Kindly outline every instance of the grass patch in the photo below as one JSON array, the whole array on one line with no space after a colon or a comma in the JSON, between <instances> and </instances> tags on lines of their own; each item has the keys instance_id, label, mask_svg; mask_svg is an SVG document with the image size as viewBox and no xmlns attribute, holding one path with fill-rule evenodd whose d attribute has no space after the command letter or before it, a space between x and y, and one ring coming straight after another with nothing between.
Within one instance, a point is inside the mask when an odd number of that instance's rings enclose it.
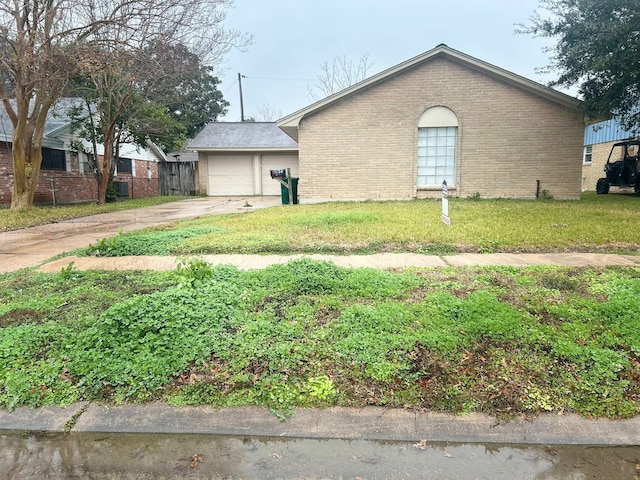
<instances>
[{"instance_id":1,"label":"grass patch","mask_svg":"<svg viewBox=\"0 0 640 480\"><path fill-rule=\"evenodd\" d=\"M441 223L441 203L435 200L420 200L397 202L344 202L263 209L247 214L235 214L209 217L185 221L172 228L176 236L180 230L186 232L180 242L172 245L169 251L183 255L243 253L338 253L414 252L443 255L465 252L491 253L502 252L605 252L637 254L640 247L640 217L637 213L639 199L635 196L617 195L599 196L592 192L586 192L580 201L562 201L554 200L536 201L497 199L450 199L451 227ZM128 234L117 237L118 251L151 251L157 244L165 242L166 230L148 230L143 233Z\"/></svg>"},{"instance_id":2,"label":"grass patch","mask_svg":"<svg viewBox=\"0 0 640 480\"><path fill-rule=\"evenodd\" d=\"M283 418L299 407L379 405L422 408L458 413L477 411L505 416L572 411L587 416L617 418L640 414L640 268L493 267L429 269L391 273L367 269L345 269L329 263L304 259L245 273L231 266L212 267L197 259L189 259L174 272L82 272L66 269L57 274L35 274L23 271L0 276L0 406L7 408L71 403L82 399L118 404L162 399L176 405L207 404L215 406L264 405Z\"/></svg>"},{"instance_id":3,"label":"grass patch","mask_svg":"<svg viewBox=\"0 0 640 480\"><path fill-rule=\"evenodd\" d=\"M98 256L107 257L130 256L161 255L182 254L184 240L221 230L213 227L190 227L177 229L172 226L159 226L127 234L120 233L116 236L102 239L97 242L75 252L79 256Z\"/></svg>"},{"instance_id":4,"label":"grass patch","mask_svg":"<svg viewBox=\"0 0 640 480\"><path fill-rule=\"evenodd\" d=\"M171 197L149 197L133 199L120 199L116 202L100 205L93 203L59 206L55 208L51 207L34 207L26 210L12 211L7 208L0 208L0 232L19 229L81 217L98 214L150 206L182 200L190 197L169 196Z\"/></svg>"}]
</instances>

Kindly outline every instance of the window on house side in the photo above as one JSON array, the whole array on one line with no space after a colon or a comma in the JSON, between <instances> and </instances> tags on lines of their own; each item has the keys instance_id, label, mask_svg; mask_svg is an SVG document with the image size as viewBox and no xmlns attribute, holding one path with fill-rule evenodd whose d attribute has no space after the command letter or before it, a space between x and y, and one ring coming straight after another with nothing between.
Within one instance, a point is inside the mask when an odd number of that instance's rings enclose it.
<instances>
[{"instance_id":1,"label":"window on house side","mask_svg":"<svg viewBox=\"0 0 640 480\"><path fill-rule=\"evenodd\" d=\"M588 145L584 147L584 154L583 163L586 164L591 164L592 160L592 145Z\"/></svg>"},{"instance_id":2,"label":"window on house side","mask_svg":"<svg viewBox=\"0 0 640 480\"><path fill-rule=\"evenodd\" d=\"M419 187L427 187L440 186L445 179L450 187L456 184L456 151L457 127L428 127L418 129L418 160L417 183Z\"/></svg>"},{"instance_id":3,"label":"window on house side","mask_svg":"<svg viewBox=\"0 0 640 480\"><path fill-rule=\"evenodd\" d=\"M118 158L117 165L117 173L120 174L126 173L128 174L132 174L132 160L128 158Z\"/></svg>"},{"instance_id":4,"label":"window on house side","mask_svg":"<svg viewBox=\"0 0 640 480\"><path fill-rule=\"evenodd\" d=\"M61 150L51 149L42 147L42 157L41 170L47 170L66 171L66 158L65 151Z\"/></svg>"}]
</instances>

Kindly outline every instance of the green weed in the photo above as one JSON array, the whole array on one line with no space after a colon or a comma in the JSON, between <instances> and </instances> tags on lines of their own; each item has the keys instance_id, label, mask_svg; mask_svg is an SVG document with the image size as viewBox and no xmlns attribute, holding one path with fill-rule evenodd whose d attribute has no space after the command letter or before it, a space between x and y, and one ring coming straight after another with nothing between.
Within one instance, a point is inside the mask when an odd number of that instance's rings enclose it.
<instances>
[{"instance_id":1,"label":"green weed","mask_svg":"<svg viewBox=\"0 0 640 480\"><path fill-rule=\"evenodd\" d=\"M428 269L399 272L341 268L331 263L304 259L248 273L231 266L213 267L194 257L173 272L63 272L51 274L24 271L0 275L1 326L0 331L0 407L9 408L98 400L107 403L163 399L175 405L207 404L218 407L262 404L283 419L300 407L379 405L422 408L459 413L478 411L501 416L530 415L548 411L574 411L586 416L617 418L640 414L640 268L501 267Z\"/></svg>"},{"instance_id":2,"label":"green weed","mask_svg":"<svg viewBox=\"0 0 640 480\"><path fill-rule=\"evenodd\" d=\"M318 407L329 406L331 405L337 396L337 390L331 379L326 375L319 375L308 379L300 396L302 405Z\"/></svg>"},{"instance_id":3,"label":"green weed","mask_svg":"<svg viewBox=\"0 0 640 480\"><path fill-rule=\"evenodd\" d=\"M446 244L440 243L436 243L432 244L428 244L420 246L416 249L417 253L420 253L428 255L451 255L457 252L455 245Z\"/></svg>"},{"instance_id":4,"label":"green weed","mask_svg":"<svg viewBox=\"0 0 640 480\"><path fill-rule=\"evenodd\" d=\"M212 280L214 272L210 264L200 258L190 258L188 259L181 259L178 264L176 272L176 275L178 279L178 287L197 288L201 287Z\"/></svg>"},{"instance_id":5,"label":"green weed","mask_svg":"<svg viewBox=\"0 0 640 480\"><path fill-rule=\"evenodd\" d=\"M171 289L145 296L135 297L115 305L105 311L96 325L84 332L79 341L80 346L69 362L70 375L79 378L78 385L94 396L113 395L118 402L129 399L140 400L149 398L169 381L171 377L180 374L191 362L207 358L221 343L221 337L229 327L229 323L239 307L239 295L232 285L212 283L197 289Z\"/></svg>"},{"instance_id":6,"label":"green weed","mask_svg":"<svg viewBox=\"0 0 640 480\"><path fill-rule=\"evenodd\" d=\"M74 252L80 256L100 256L105 257L128 256L161 255L167 255L179 253L183 242L188 239L207 234L221 230L210 227L193 227L176 230L168 227L155 227L150 229L119 235L100 240L94 244Z\"/></svg>"}]
</instances>

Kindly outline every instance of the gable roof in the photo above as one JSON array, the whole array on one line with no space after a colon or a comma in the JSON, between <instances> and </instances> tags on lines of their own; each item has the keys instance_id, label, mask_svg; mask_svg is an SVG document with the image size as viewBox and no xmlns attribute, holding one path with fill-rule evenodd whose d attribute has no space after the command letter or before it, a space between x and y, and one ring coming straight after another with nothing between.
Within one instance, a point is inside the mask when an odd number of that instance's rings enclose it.
<instances>
[{"instance_id":1,"label":"gable roof","mask_svg":"<svg viewBox=\"0 0 640 480\"><path fill-rule=\"evenodd\" d=\"M59 100L52 106L47 115L42 143L43 147L58 149L64 149L64 142L58 138L58 135L69 129L70 121L67 112L70 107L77 105L80 100L73 98L64 98ZM12 143L13 129L13 125L4 106L0 102L0 141ZM10 100L13 104L15 101Z\"/></svg>"},{"instance_id":2,"label":"gable roof","mask_svg":"<svg viewBox=\"0 0 640 480\"><path fill-rule=\"evenodd\" d=\"M42 142L42 147L54 149L64 150L69 148L68 140L77 138L71 132L71 120L68 114L69 108L85 104L80 98L61 98L56 101L47 114ZM120 157L150 161L167 161L166 155L159 146L147 139L145 148L131 143L120 143ZM12 143L13 125L4 106L0 102L0 142ZM87 152L93 149L91 142L84 139L79 139ZM102 155L105 147L98 142L98 155Z\"/></svg>"},{"instance_id":3,"label":"gable roof","mask_svg":"<svg viewBox=\"0 0 640 480\"><path fill-rule=\"evenodd\" d=\"M289 151L298 151L298 144L278 127L275 122L211 122L205 126L201 132L187 144L187 150L198 151L262 151L266 150Z\"/></svg>"},{"instance_id":4,"label":"gable roof","mask_svg":"<svg viewBox=\"0 0 640 480\"><path fill-rule=\"evenodd\" d=\"M370 77L341 91L336 93L280 119L276 123L281 129L294 139L297 139L297 132L300 121L306 116L310 115L330 106L343 98L383 82L420 64L439 58L445 58L452 61L542 97L570 108L578 109L581 103L578 99L511 72L478 59L451 48L444 44L440 44L433 49L419 55Z\"/></svg>"}]
</instances>

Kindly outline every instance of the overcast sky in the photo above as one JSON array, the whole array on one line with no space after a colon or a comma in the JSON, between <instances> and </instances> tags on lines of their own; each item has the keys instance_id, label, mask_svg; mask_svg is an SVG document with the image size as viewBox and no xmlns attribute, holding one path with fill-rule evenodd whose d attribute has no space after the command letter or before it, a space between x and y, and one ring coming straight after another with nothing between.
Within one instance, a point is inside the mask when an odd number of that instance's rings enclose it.
<instances>
[{"instance_id":1,"label":"overcast sky","mask_svg":"<svg viewBox=\"0 0 640 480\"><path fill-rule=\"evenodd\" d=\"M234 7L228 11L226 27L254 35L254 42L247 52L232 51L226 56L222 72L220 89L231 106L223 121L240 121L240 106L237 74L245 75L242 81L245 117L256 116L266 107L278 111L284 116L313 103L307 90L317 82L322 63L343 55L356 62L367 52L372 65L368 77L429 50L442 43L474 57L541 83L549 82L554 77L537 73L536 69L548 65L548 55L541 50L550 41L514 33L517 23L526 23L538 6L538 0L278 0L235 0Z\"/></svg>"}]
</instances>

